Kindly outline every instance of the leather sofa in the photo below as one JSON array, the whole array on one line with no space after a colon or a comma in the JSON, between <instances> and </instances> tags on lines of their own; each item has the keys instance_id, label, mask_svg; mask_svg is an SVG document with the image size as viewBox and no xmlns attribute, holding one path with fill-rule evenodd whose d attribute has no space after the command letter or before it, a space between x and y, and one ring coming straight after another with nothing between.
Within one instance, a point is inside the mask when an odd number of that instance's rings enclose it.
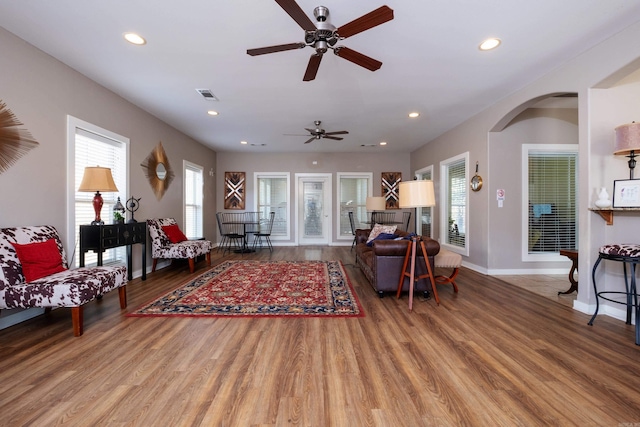
<instances>
[{"instance_id":1,"label":"leather sofa","mask_svg":"<svg viewBox=\"0 0 640 427\"><path fill-rule=\"evenodd\" d=\"M372 246L366 245L371 229L356 229L356 263L377 293L382 298L386 292L397 292L405 256L411 240L374 240ZM428 259L434 271L434 257L440 252L440 246L438 242L428 237L421 237L425 244ZM431 290L431 284L428 277L415 282L414 290L423 292L424 296L428 298ZM428 273L421 251L418 245L416 264L416 277ZM409 277L404 277L403 292L409 292ZM406 237L408 233L397 229L394 233L400 237Z\"/></svg>"}]
</instances>

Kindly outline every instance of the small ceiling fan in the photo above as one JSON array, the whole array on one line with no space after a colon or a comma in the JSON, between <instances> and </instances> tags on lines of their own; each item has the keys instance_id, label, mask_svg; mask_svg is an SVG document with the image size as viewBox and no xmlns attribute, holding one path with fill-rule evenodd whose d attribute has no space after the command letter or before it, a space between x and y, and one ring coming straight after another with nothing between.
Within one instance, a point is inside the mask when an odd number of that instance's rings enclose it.
<instances>
[{"instance_id":1,"label":"small ceiling fan","mask_svg":"<svg viewBox=\"0 0 640 427\"><path fill-rule=\"evenodd\" d=\"M247 50L247 54L253 56L303 48L307 46L314 48L315 53L311 55L302 81L310 81L315 79L323 55L329 49L333 49L334 54L364 68L374 71L380 68L383 63L344 46L335 46L338 41L349 37L384 23L393 19L393 10L385 5L362 16L338 28L328 22L329 10L326 6L319 6L314 9L315 23L305 14L295 0L275 0L298 24L305 32L304 42L285 44Z\"/></svg>"},{"instance_id":2,"label":"small ceiling fan","mask_svg":"<svg viewBox=\"0 0 640 427\"><path fill-rule=\"evenodd\" d=\"M334 136L335 135L348 134L348 131L339 131L327 132L321 128L320 129L321 121L314 121L315 129L305 128L309 133L309 135L287 134L284 135L299 136L312 136L303 144L307 144L315 140L318 140L323 138L335 140L343 140L343 138Z\"/></svg>"}]
</instances>

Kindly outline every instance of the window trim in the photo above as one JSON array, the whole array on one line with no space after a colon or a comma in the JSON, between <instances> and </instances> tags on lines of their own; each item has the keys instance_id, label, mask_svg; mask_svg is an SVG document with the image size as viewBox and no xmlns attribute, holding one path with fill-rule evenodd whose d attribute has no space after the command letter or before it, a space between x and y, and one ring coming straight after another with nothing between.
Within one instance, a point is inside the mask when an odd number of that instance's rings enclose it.
<instances>
[{"instance_id":1,"label":"window trim","mask_svg":"<svg viewBox=\"0 0 640 427\"><path fill-rule=\"evenodd\" d=\"M284 235L272 234L270 238L273 241L287 241L291 239L291 217L290 213L291 209L291 172L254 172L253 176L254 202L255 210L258 211L259 186L258 182L259 178L282 178L286 179L286 196L287 200L286 219L286 234Z\"/></svg>"},{"instance_id":2,"label":"window trim","mask_svg":"<svg viewBox=\"0 0 640 427\"><path fill-rule=\"evenodd\" d=\"M467 185L464 186L465 190L465 246L462 247L446 243L446 234L449 228L448 223L448 213L449 200L447 199L448 189L448 176L449 178L448 168L451 164L455 163L463 159L465 164L465 173L464 182L469 182L469 152L467 152L451 157L440 162L440 214L439 229L440 243L441 247L445 248L451 251L465 256L469 255L470 240L469 217L469 190Z\"/></svg>"},{"instance_id":3,"label":"window trim","mask_svg":"<svg viewBox=\"0 0 640 427\"><path fill-rule=\"evenodd\" d=\"M201 210L202 210L200 220L200 227L199 227L202 231L200 236L186 236L189 238L200 238L204 237L204 168L197 164L183 159L183 228L187 233L187 202L186 198L187 194L187 170L191 170L195 172L200 172L202 179L202 185L201 192L202 190L201 200L202 202L200 206Z\"/></svg>"},{"instance_id":4,"label":"window trim","mask_svg":"<svg viewBox=\"0 0 640 427\"><path fill-rule=\"evenodd\" d=\"M341 197L341 187L340 183L342 178L367 179L368 183L367 188L367 197L372 196L373 192L372 185L373 187L373 173L369 172L337 172L336 175L336 202L335 200L336 210L335 214L337 219L335 232L337 241L353 241L353 235L341 235L340 231L341 209L340 203Z\"/></svg>"},{"instance_id":5,"label":"window trim","mask_svg":"<svg viewBox=\"0 0 640 427\"><path fill-rule=\"evenodd\" d=\"M521 154L522 174L521 206L522 210L521 227L521 257L523 262L545 262L566 261L566 257L562 256L558 253L529 253L528 227L529 197L529 188L528 184L529 176L529 154L532 152L540 152L549 153L553 152L564 153L575 153L577 161L579 162L578 156L579 150L578 144L522 144ZM576 186L579 186L579 180L576 176ZM576 215L576 223L578 223L579 215ZM576 199L576 209L578 209L578 202ZM578 197L578 191L575 196Z\"/></svg>"},{"instance_id":6,"label":"window trim","mask_svg":"<svg viewBox=\"0 0 640 427\"><path fill-rule=\"evenodd\" d=\"M75 258L77 245L75 241L76 224L75 223L75 195L76 191L74 187L75 183L75 149L76 129L81 129L124 144L126 153L126 164L125 168L126 184L124 191L119 188L120 192L126 195L130 194L129 188L130 184L130 139L118 134L72 116L67 114L67 184L66 199L67 207L66 211L67 219L67 227L65 247L70 267L75 264L71 261Z\"/></svg>"},{"instance_id":7,"label":"window trim","mask_svg":"<svg viewBox=\"0 0 640 427\"><path fill-rule=\"evenodd\" d=\"M417 234L421 234L421 223L418 222L422 216L422 210L426 209L430 210L431 221L431 235L426 237L434 238L434 228L433 230L435 224L434 219L434 207L424 208L420 207L415 209L412 213L414 216L414 229ZM415 171L414 176L419 178L417 179L422 179L422 175L426 174L430 174L430 180L434 181L434 185L435 187L434 172L434 165L430 165Z\"/></svg>"}]
</instances>

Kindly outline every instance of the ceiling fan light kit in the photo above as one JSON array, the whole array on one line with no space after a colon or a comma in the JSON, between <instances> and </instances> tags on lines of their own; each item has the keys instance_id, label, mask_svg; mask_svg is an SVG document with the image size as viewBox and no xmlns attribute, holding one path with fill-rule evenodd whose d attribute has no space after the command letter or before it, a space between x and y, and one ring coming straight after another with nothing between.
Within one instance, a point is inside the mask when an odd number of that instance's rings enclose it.
<instances>
[{"instance_id":1,"label":"ceiling fan light kit","mask_svg":"<svg viewBox=\"0 0 640 427\"><path fill-rule=\"evenodd\" d=\"M332 49L336 55L371 71L377 71L383 63L345 46L335 46L339 41L382 24L393 19L393 10L385 5L354 20L338 28L329 23L329 9L324 6L318 6L314 10L315 23L309 18L294 0L275 0L305 32L304 42L285 44L247 50L247 54L254 56L303 48L308 46L314 48L315 53L311 55L302 81L310 81L315 79L323 54Z\"/></svg>"}]
</instances>

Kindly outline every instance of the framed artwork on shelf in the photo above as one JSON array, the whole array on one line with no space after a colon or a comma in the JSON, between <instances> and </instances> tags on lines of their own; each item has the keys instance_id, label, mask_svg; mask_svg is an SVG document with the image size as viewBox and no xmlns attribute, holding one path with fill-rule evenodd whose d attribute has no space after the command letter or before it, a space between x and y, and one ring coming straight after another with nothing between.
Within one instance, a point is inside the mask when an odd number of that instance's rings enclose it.
<instances>
[{"instance_id":1,"label":"framed artwork on shelf","mask_svg":"<svg viewBox=\"0 0 640 427\"><path fill-rule=\"evenodd\" d=\"M614 180L613 208L640 208L640 180L626 179L628 180Z\"/></svg>"},{"instance_id":2,"label":"framed artwork on shelf","mask_svg":"<svg viewBox=\"0 0 640 427\"><path fill-rule=\"evenodd\" d=\"M382 194L385 198L385 209L399 209L399 184L402 180L402 172L382 172L381 176Z\"/></svg>"},{"instance_id":3,"label":"framed artwork on shelf","mask_svg":"<svg viewBox=\"0 0 640 427\"><path fill-rule=\"evenodd\" d=\"M245 210L245 172L225 172L225 191L224 208L228 210Z\"/></svg>"}]
</instances>

